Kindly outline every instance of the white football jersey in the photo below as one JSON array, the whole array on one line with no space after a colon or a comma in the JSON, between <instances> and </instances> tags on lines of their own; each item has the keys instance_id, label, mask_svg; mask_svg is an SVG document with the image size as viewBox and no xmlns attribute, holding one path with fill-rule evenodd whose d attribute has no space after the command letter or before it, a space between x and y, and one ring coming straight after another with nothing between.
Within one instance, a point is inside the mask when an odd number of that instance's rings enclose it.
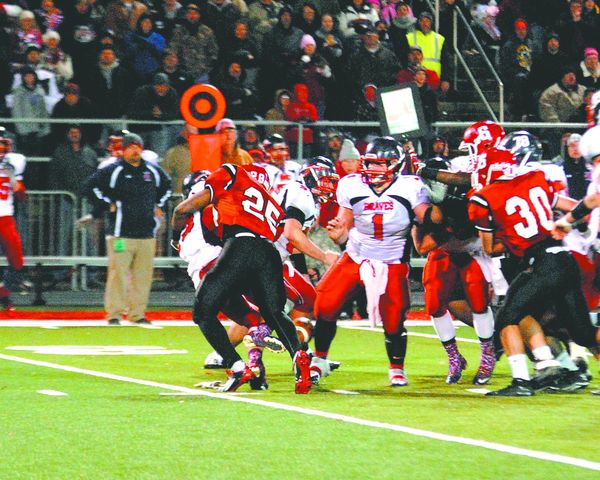
<instances>
[{"instance_id":1,"label":"white football jersey","mask_svg":"<svg viewBox=\"0 0 600 480\"><path fill-rule=\"evenodd\" d=\"M460 156L454 158L449 161L450 166L449 167L449 171L454 172L464 172L469 173L469 169L470 163L469 156Z\"/></svg>"},{"instance_id":2,"label":"white football jersey","mask_svg":"<svg viewBox=\"0 0 600 480\"><path fill-rule=\"evenodd\" d=\"M6 154L0 164L0 216L14 216L14 185L16 181L22 181L26 163L25 155L10 152Z\"/></svg>"},{"instance_id":3,"label":"white football jersey","mask_svg":"<svg viewBox=\"0 0 600 480\"><path fill-rule=\"evenodd\" d=\"M198 288L200 281L199 273L207 264L218 257L223 247L208 244L205 240L202 229L202 223L201 212L196 212L188 221L184 230L181 232L179 242L179 256L188 263L187 271L194 284L195 288ZM204 189L204 182L200 182L192 187L190 195L200 192Z\"/></svg>"},{"instance_id":4,"label":"white football jersey","mask_svg":"<svg viewBox=\"0 0 600 480\"><path fill-rule=\"evenodd\" d=\"M429 198L422 180L416 176L398 176L386 190L378 194L368 185L364 183L360 174L352 174L342 178L339 182L336 195L338 204L342 207L352 210L354 218L354 226L350 229L347 250L348 254L355 259L374 259L389 263L398 263L408 261L410 253L406 247L407 240L410 236L411 228L414 215L413 209L423 203L429 203Z\"/></svg>"},{"instance_id":5,"label":"white football jersey","mask_svg":"<svg viewBox=\"0 0 600 480\"><path fill-rule=\"evenodd\" d=\"M305 233L311 228L317 218L318 212L313 196L309 189L303 184L297 181L286 184L285 187L275 195L275 198L285 212L289 209L297 210L298 216L302 218L297 218L302 224L302 228ZM283 261L287 260L293 250L293 246L289 242L282 233L275 243L275 245L280 254Z\"/></svg>"},{"instance_id":6,"label":"white football jersey","mask_svg":"<svg viewBox=\"0 0 600 480\"><path fill-rule=\"evenodd\" d=\"M587 231L581 232L576 228L572 228L563 240L564 245L570 250L585 255L587 255L597 239L600 228L600 208L594 208L591 213L589 218ZM588 184L587 195L600 193L600 186L594 182Z\"/></svg>"},{"instance_id":7,"label":"white football jersey","mask_svg":"<svg viewBox=\"0 0 600 480\"><path fill-rule=\"evenodd\" d=\"M278 169L277 174L275 180L273 184L273 188L274 192L278 192L283 189L286 185L299 179L299 174L301 166L295 161L291 160L286 160L284 164L283 169Z\"/></svg>"},{"instance_id":8,"label":"white football jersey","mask_svg":"<svg viewBox=\"0 0 600 480\"><path fill-rule=\"evenodd\" d=\"M531 171L538 170L544 172L546 179L552 182L561 182L564 186L565 189L563 193L568 194L567 189L568 183L566 175L562 166L550 163L533 162L529 162L524 165L517 166L516 173L518 175L527 173Z\"/></svg>"}]
</instances>

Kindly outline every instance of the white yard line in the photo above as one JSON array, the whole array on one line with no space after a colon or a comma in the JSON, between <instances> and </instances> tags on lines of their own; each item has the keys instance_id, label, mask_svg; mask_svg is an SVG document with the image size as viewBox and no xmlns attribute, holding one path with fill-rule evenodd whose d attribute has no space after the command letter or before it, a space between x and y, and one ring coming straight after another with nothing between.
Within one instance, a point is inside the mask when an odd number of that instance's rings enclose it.
<instances>
[{"instance_id":1,"label":"white yard line","mask_svg":"<svg viewBox=\"0 0 600 480\"><path fill-rule=\"evenodd\" d=\"M393 424L369 420L318 410L240 396L233 396L229 394L201 391L185 387L123 376L102 372L13 356L0 354L0 359L15 362L60 370L123 382L153 387L169 391L187 393L211 398L238 402L329 419L364 426L399 432L420 437L483 448L500 452L579 467L600 472L600 463L578 458L527 449L480 440L444 434Z\"/></svg>"},{"instance_id":2,"label":"white yard line","mask_svg":"<svg viewBox=\"0 0 600 480\"><path fill-rule=\"evenodd\" d=\"M349 329L354 330L362 330L383 333L383 328L379 327L369 327L349 325L341 325L341 328ZM439 340L438 334L429 334L417 332L408 332L408 336L413 336L426 338L430 338ZM480 343L479 340L459 337L456 337L456 340L463 342L472 343ZM430 323L426 326L431 326L433 329L433 325ZM458 325L465 325L458 322L459 323L454 322ZM409 322L405 322L405 325L412 326L407 324Z\"/></svg>"}]
</instances>

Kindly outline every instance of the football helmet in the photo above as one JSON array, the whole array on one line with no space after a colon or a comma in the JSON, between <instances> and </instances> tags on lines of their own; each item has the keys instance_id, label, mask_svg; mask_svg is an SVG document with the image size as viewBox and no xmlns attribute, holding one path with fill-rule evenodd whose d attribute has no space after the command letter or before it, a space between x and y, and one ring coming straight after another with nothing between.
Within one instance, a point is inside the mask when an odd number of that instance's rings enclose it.
<instances>
[{"instance_id":1,"label":"football helmet","mask_svg":"<svg viewBox=\"0 0 600 480\"><path fill-rule=\"evenodd\" d=\"M325 203L334 198L335 193L339 179L339 176L336 171L333 161L323 156L320 156L309 159L302 168L299 173L304 183L313 195L313 197L321 203Z\"/></svg>"},{"instance_id":2,"label":"football helmet","mask_svg":"<svg viewBox=\"0 0 600 480\"><path fill-rule=\"evenodd\" d=\"M266 160L275 165L280 166L286 161L290 159L289 148L284 138L278 134L272 134L263 141L262 146L268 155Z\"/></svg>"},{"instance_id":3,"label":"football helmet","mask_svg":"<svg viewBox=\"0 0 600 480\"><path fill-rule=\"evenodd\" d=\"M539 139L532 134L524 130L508 133L500 142L498 147L503 148L512 153L518 166L523 166L531 162L537 162L541 161L543 153L543 148Z\"/></svg>"},{"instance_id":4,"label":"football helmet","mask_svg":"<svg viewBox=\"0 0 600 480\"><path fill-rule=\"evenodd\" d=\"M478 156L478 164L476 169L471 174L471 181L473 189L476 191L491 183L499 178L503 176L511 177L515 176L516 166L516 162L512 153L507 150L498 148L492 148L486 153Z\"/></svg>"},{"instance_id":5,"label":"football helmet","mask_svg":"<svg viewBox=\"0 0 600 480\"><path fill-rule=\"evenodd\" d=\"M8 136L8 132L4 127L0 126L0 162L4 158L6 154L12 152L12 139Z\"/></svg>"},{"instance_id":6,"label":"football helmet","mask_svg":"<svg viewBox=\"0 0 600 480\"><path fill-rule=\"evenodd\" d=\"M122 143L123 141L123 137L131 133L127 130L117 130L112 132L107 141L106 150L109 156L120 158L123 154L123 147Z\"/></svg>"},{"instance_id":7,"label":"football helmet","mask_svg":"<svg viewBox=\"0 0 600 480\"><path fill-rule=\"evenodd\" d=\"M208 170L198 170L190 173L184 178L182 188L182 192L185 198L189 197L193 187L200 182L204 182L208 177L212 173Z\"/></svg>"},{"instance_id":8,"label":"football helmet","mask_svg":"<svg viewBox=\"0 0 600 480\"><path fill-rule=\"evenodd\" d=\"M505 135L503 128L495 122L487 120L474 123L466 129L463 135L463 139L459 146L459 150L467 152L471 164L470 171L473 172L477 169L477 156L478 156L497 146Z\"/></svg>"},{"instance_id":9,"label":"football helmet","mask_svg":"<svg viewBox=\"0 0 600 480\"><path fill-rule=\"evenodd\" d=\"M377 137L367 146L365 154L360 157L361 163L359 170L365 183L373 185L379 185L392 180L405 168L406 160L406 155L402 147L396 140L388 136L386 137ZM384 166L385 170L380 167Z\"/></svg>"}]
</instances>

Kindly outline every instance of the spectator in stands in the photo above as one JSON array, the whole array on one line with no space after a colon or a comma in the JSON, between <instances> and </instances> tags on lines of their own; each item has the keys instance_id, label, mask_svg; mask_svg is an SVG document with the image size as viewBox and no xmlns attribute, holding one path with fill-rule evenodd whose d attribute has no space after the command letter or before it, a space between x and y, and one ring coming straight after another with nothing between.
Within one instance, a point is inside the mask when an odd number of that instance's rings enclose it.
<instances>
[{"instance_id":1,"label":"spectator in stands","mask_svg":"<svg viewBox=\"0 0 600 480\"><path fill-rule=\"evenodd\" d=\"M389 35L388 28L386 24L382 20L378 20L374 25L377 32L379 36L380 43L385 47L392 51L393 51L393 45Z\"/></svg>"},{"instance_id":2,"label":"spectator in stands","mask_svg":"<svg viewBox=\"0 0 600 480\"><path fill-rule=\"evenodd\" d=\"M305 34L302 38L296 58L292 62L291 66L287 73L287 83L291 85L301 83L307 85L309 92L309 102L314 104L317 109L318 118L324 118L327 92L330 87L334 87L334 79L331 68L327 62L316 50L316 43L314 39L311 35Z\"/></svg>"},{"instance_id":3,"label":"spectator in stands","mask_svg":"<svg viewBox=\"0 0 600 480\"><path fill-rule=\"evenodd\" d=\"M360 23L365 20L369 20L372 27L379 20L379 16L375 9L365 0L351 0L346 6L342 8L340 13L337 17L339 30L346 39L358 35L354 27L355 23Z\"/></svg>"},{"instance_id":4,"label":"spectator in stands","mask_svg":"<svg viewBox=\"0 0 600 480\"><path fill-rule=\"evenodd\" d=\"M440 80L435 71L427 69L422 65L423 55L420 45L414 45L409 48L408 61L407 68L403 69L399 71L396 80L398 84L414 82L415 73L418 68L425 68L427 76L427 84L432 91L437 91L440 84Z\"/></svg>"},{"instance_id":5,"label":"spectator in stands","mask_svg":"<svg viewBox=\"0 0 600 480\"><path fill-rule=\"evenodd\" d=\"M417 20L412 14L408 3L400 0L396 5L396 16L391 23L389 31L391 41L394 47L394 52L402 61L407 57L408 47L407 35L409 31L413 31L416 27Z\"/></svg>"},{"instance_id":6,"label":"spectator in stands","mask_svg":"<svg viewBox=\"0 0 600 480\"><path fill-rule=\"evenodd\" d=\"M441 94L446 94L450 88L451 66L449 50L450 46L443 36L433 31L432 26L433 18L430 12L425 11L420 14L416 29L406 34L406 38L409 46L419 45L422 49L423 57L422 65L427 69L432 70L437 74L440 79L440 90Z\"/></svg>"},{"instance_id":7,"label":"spectator in stands","mask_svg":"<svg viewBox=\"0 0 600 480\"><path fill-rule=\"evenodd\" d=\"M176 0L162 0L157 7L157 11L155 19L155 30L162 35L168 43L171 39L174 28L177 23L185 17L185 10L183 5Z\"/></svg>"},{"instance_id":8,"label":"spectator in stands","mask_svg":"<svg viewBox=\"0 0 600 480\"><path fill-rule=\"evenodd\" d=\"M62 43L64 48L72 57L73 65L73 69L76 75L89 70L93 69L96 59L97 47L96 43L99 34L102 29L101 25L97 18L92 18L93 6L86 0L78 0L71 8L71 10L67 10L61 31Z\"/></svg>"},{"instance_id":9,"label":"spectator in stands","mask_svg":"<svg viewBox=\"0 0 600 480\"><path fill-rule=\"evenodd\" d=\"M282 3L271 0L259 0L251 3L248 8L248 20L251 32L259 48L262 48L265 36L270 33L273 28L279 21L279 12L282 7Z\"/></svg>"},{"instance_id":10,"label":"spectator in stands","mask_svg":"<svg viewBox=\"0 0 600 480\"><path fill-rule=\"evenodd\" d=\"M98 56L98 63L90 71L77 72L76 81L81 87L81 93L90 99L96 111L97 118L118 118L124 115L131 99L133 89L132 74L119 62L114 47L106 45L100 48Z\"/></svg>"},{"instance_id":11,"label":"spectator in stands","mask_svg":"<svg viewBox=\"0 0 600 480\"><path fill-rule=\"evenodd\" d=\"M327 142L324 154L327 158L329 158L335 162L337 162L340 157L340 152L342 147L342 143L344 139L341 133L334 130L327 133Z\"/></svg>"},{"instance_id":12,"label":"spectator in stands","mask_svg":"<svg viewBox=\"0 0 600 480\"><path fill-rule=\"evenodd\" d=\"M130 108L130 115L131 119L148 120L159 122L167 122L179 118L179 101L177 93L171 86L167 75L163 73L156 73L152 81L152 85L142 85L135 90L133 101ZM147 148L157 153L159 157L163 157L167 150L172 146L172 142L181 127L177 125L159 124L145 124L136 127Z\"/></svg>"},{"instance_id":13,"label":"spectator in stands","mask_svg":"<svg viewBox=\"0 0 600 480\"><path fill-rule=\"evenodd\" d=\"M19 16L19 27L17 31L18 42L17 53L20 54L24 54L28 45L36 45L41 48L43 43L42 39L42 35L37 25L33 12L24 9Z\"/></svg>"},{"instance_id":14,"label":"spectator in stands","mask_svg":"<svg viewBox=\"0 0 600 480\"><path fill-rule=\"evenodd\" d=\"M562 166L567 179L569 196L577 200L582 199L586 194L589 181L588 177L589 173L585 160L582 155L579 146L581 139L581 135L577 134L571 134L568 138L566 143L567 149L563 157L559 157L557 164Z\"/></svg>"},{"instance_id":15,"label":"spectator in stands","mask_svg":"<svg viewBox=\"0 0 600 480\"><path fill-rule=\"evenodd\" d=\"M358 98L354 99L354 119L360 121L375 121L379 119L379 117L376 105L376 96L377 86L371 83L365 84L362 89L361 94ZM357 137L362 138L366 135L364 128L356 133Z\"/></svg>"},{"instance_id":16,"label":"spectator in stands","mask_svg":"<svg viewBox=\"0 0 600 480\"><path fill-rule=\"evenodd\" d=\"M8 23L7 16L2 8L0 11L0 115L5 117L9 115L6 103L5 96L9 94L12 88L13 78L13 74L10 61L14 51L11 47L11 36L7 30L3 27Z\"/></svg>"},{"instance_id":17,"label":"spectator in stands","mask_svg":"<svg viewBox=\"0 0 600 480\"><path fill-rule=\"evenodd\" d=\"M547 38L546 49L542 55L533 60L529 80L534 102L536 104L542 92L551 85L560 79L564 66L569 63L569 57L561 48L561 44L559 36L556 32L550 32Z\"/></svg>"},{"instance_id":18,"label":"spectator in stands","mask_svg":"<svg viewBox=\"0 0 600 480\"><path fill-rule=\"evenodd\" d=\"M194 82L190 75L179 65L179 59L175 51L168 49L164 52L162 59L162 67L160 71L168 76L170 84L177 92L179 99L186 90L194 84Z\"/></svg>"},{"instance_id":19,"label":"spectator in stands","mask_svg":"<svg viewBox=\"0 0 600 480\"><path fill-rule=\"evenodd\" d=\"M533 53L532 42L528 35L528 26L526 21L522 19L518 19L514 25L514 33L502 47L500 54L500 71L502 79L506 85L509 96L510 113L514 121L526 120L526 116L533 112L531 93L529 85L529 76L531 71L533 60Z\"/></svg>"},{"instance_id":20,"label":"spectator in stands","mask_svg":"<svg viewBox=\"0 0 600 480\"><path fill-rule=\"evenodd\" d=\"M436 133L431 140L431 146L430 151L432 157L438 157L444 159L449 159L449 147L446 138Z\"/></svg>"},{"instance_id":21,"label":"spectator in stands","mask_svg":"<svg viewBox=\"0 0 600 480\"><path fill-rule=\"evenodd\" d=\"M364 86L368 84L373 84L378 87L393 85L400 67L400 63L394 53L380 44L378 35L373 26L367 28L367 31L361 36L362 46L359 51L350 58L348 64L348 81L352 87L352 91L353 95L360 95Z\"/></svg>"},{"instance_id":22,"label":"spectator in stands","mask_svg":"<svg viewBox=\"0 0 600 480\"><path fill-rule=\"evenodd\" d=\"M241 148L249 152L254 149L261 149L261 141L258 129L256 125L249 124L245 126L242 131Z\"/></svg>"},{"instance_id":23,"label":"spectator in stands","mask_svg":"<svg viewBox=\"0 0 600 480\"><path fill-rule=\"evenodd\" d=\"M125 57L127 62L131 67L134 74L136 75L138 84L149 83L154 75L159 69L161 65L161 58L166 46L165 38L154 30L154 24L152 18L147 14L141 14L138 20L136 31L126 32L124 38L125 52Z\"/></svg>"},{"instance_id":24,"label":"spectator in stands","mask_svg":"<svg viewBox=\"0 0 600 480\"><path fill-rule=\"evenodd\" d=\"M341 34L335 25L333 16L329 14L324 14L321 18L321 26L315 33L314 37L317 43L317 51L331 64L339 63L339 59L342 57L343 51L343 46L341 38Z\"/></svg>"},{"instance_id":25,"label":"spectator in stands","mask_svg":"<svg viewBox=\"0 0 600 480\"><path fill-rule=\"evenodd\" d=\"M549 87L541 94L539 102L539 111L541 120L545 122L569 122L578 111L584 100L585 87L577 84L576 73L577 68L568 65L563 68L563 74L560 80ZM547 135L550 145L552 156L558 153L560 145L560 135L554 130L550 130Z\"/></svg>"},{"instance_id":26,"label":"spectator in stands","mask_svg":"<svg viewBox=\"0 0 600 480\"><path fill-rule=\"evenodd\" d=\"M54 107L51 114L51 118L56 119L78 118L83 119L89 119L94 118L94 110L89 99L81 96L79 86L74 83L70 83L65 86L64 92L64 96ZM65 139L68 125L61 123L53 123L51 126L51 144L56 145ZM94 144L98 140L99 134L99 130L97 126L89 124L80 127L82 135L86 143Z\"/></svg>"},{"instance_id":27,"label":"spectator in stands","mask_svg":"<svg viewBox=\"0 0 600 480\"><path fill-rule=\"evenodd\" d=\"M98 159L96 153L84 140L80 125L67 125L65 138L61 139L53 153L49 164L48 181L48 189L53 190L65 190L79 197L83 192L82 190L86 180L97 170ZM73 255L73 249L72 228L65 228L56 230L55 243L58 247L57 255ZM61 200L60 205L61 209L60 213L61 222L65 225L72 225L75 220L74 214L76 205L69 201Z\"/></svg>"},{"instance_id":28,"label":"spectator in stands","mask_svg":"<svg viewBox=\"0 0 600 480\"><path fill-rule=\"evenodd\" d=\"M224 95L226 102L226 115L231 118L236 119L248 119L253 117L256 111L256 92L246 80L246 75L243 58L237 56L233 56L228 60L223 62L223 66L214 78L212 82Z\"/></svg>"},{"instance_id":29,"label":"spectator in stands","mask_svg":"<svg viewBox=\"0 0 600 480\"><path fill-rule=\"evenodd\" d=\"M15 122L15 127L17 135L17 144L20 152L26 155L38 155L42 152L43 142L45 138L50 132L49 125L43 120L48 118L48 112L46 108L44 97L44 90L38 83L38 77L35 71L30 68L24 68L21 72L22 83L13 90L13 97L12 116L14 119L25 118L38 118L42 122Z\"/></svg>"},{"instance_id":30,"label":"spectator in stands","mask_svg":"<svg viewBox=\"0 0 600 480\"><path fill-rule=\"evenodd\" d=\"M245 68L246 74L246 81L252 88L256 88L256 81L258 74L258 69L260 62L260 53L259 48L256 42L249 34L249 28L247 20L240 19L235 22L232 33L227 42L222 52L224 58L233 54L242 57L242 64Z\"/></svg>"},{"instance_id":31,"label":"spectator in stands","mask_svg":"<svg viewBox=\"0 0 600 480\"><path fill-rule=\"evenodd\" d=\"M233 25L243 16L237 5L229 0L208 0L204 7L204 23L212 29L215 34L218 45L220 49L224 49Z\"/></svg>"},{"instance_id":32,"label":"spectator in stands","mask_svg":"<svg viewBox=\"0 0 600 480\"><path fill-rule=\"evenodd\" d=\"M318 113L315 105L309 101L309 90L306 84L299 83L294 85L294 94L285 112L286 121L287 120L304 124L319 121ZM293 158L297 158L298 147L300 138L299 127L291 127L286 133L285 139L290 147L290 154ZM314 133L312 128L304 126L302 135L303 153L303 158L309 158L312 154L312 148L314 141Z\"/></svg>"},{"instance_id":33,"label":"spectator in stands","mask_svg":"<svg viewBox=\"0 0 600 480\"><path fill-rule=\"evenodd\" d=\"M291 92L286 89L280 89L275 92L273 106L265 113L265 120L274 121L281 121L285 120L285 112L291 99ZM287 129L287 127L282 125L265 125L265 132L267 137L276 134L284 136Z\"/></svg>"},{"instance_id":34,"label":"spectator in stands","mask_svg":"<svg viewBox=\"0 0 600 480\"><path fill-rule=\"evenodd\" d=\"M260 73L258 82L262 89L261 94L261 104L264 106L270 105L273 94L277 89L287 87L285 80L289 68L293 60L297 56L298 47L304 34L302 30L292 25L293 17L291 8L286 5L279 10L278 17L279 21L265 37L264 35L263 44L261 48L263 62Z\"/></svg>"},{"instance_id":35,"label":"spectator in stands","mask_svg":"<svg viewBox=\"0 0 600 480\"><path fill-rule=\"evenodd\" d=\"M431 124L437 120L438 114L438 107L436 93L427 86L427 70L422 66L420 66L415 69L414 82L418 89L424 116L428 128L431 128Z\"/></svg>"},{"instance_id":36,"label":"spectator in stands","mask_svg":"<svg viewBox=\"0 0 600 480\"><path fill-rule=\"evenodd\" d=\"M321 27L321 17L314 3L309 0L305 0L301 5L300 14L296 16L294 24L305 33L314 37L316 32Z\"/></svg>"},{"instance_id":37,"label":"spectator in stands","mask_svg":"<svg viewBox=\"0 0 600 480\"><path fill-rule=\"evenodd\" d=\"M42 68L50 71L55 74L58 88L62 90L66 84L72 79L74 74L72 61L70 55L66 54L59 45L60 41L60 35L55 31L50 30L43 35L43 39L45 48L42 53L41 64Z\"/></svg>"},{"instance_id":38,"label":"spectator in stands","mask_svg":"<svg viewBox=\"0 0 600 480\"><path fill-rule=\"evenodd\" d=\"M141 15L148 12L148 7L142 2L135 0L114 0L108 4L106 11L105 24L106 29L110 30L115 33L117 39L123 39L127 32L135 31L139 19Z\"/></svg>"},{"instance_id":39,"label":"spectator in stands","mask_svg":"<svg viewBox=\"0 0 600 480\"><path fill-rule=\"evenodd\" d=\"M219 54L219 50L214 33L211 28L204 24L201 19L200 8L194 3L189 3L186 8L185 20L176 26L169 47L176 52L183 66L192 77L196 83L207 83L210 72L214 67Z\"/></svg>"},{"instance_id":40,"label":"spectator in stands","mask_svg":"<svg viewBox=\"0 0 600 480\"><path fill-rule=\"evenodd\" d=\"M315 33L315 38L317 46L317 52L322 55L332 69L332 76L336 79L335 88L330 88L327 93L326 102L326 111L325 118L329 120L334 119L341 119L348 118L347 110L349 109L350 103L347 99L347 95L344 87L344 83L340 80L345 74L345 67L344 48L341 34L335 25L334 18L331 14L325 13L321 18L321 26Z\"/></svg>"},{"instance_id":41,"label":"spectator in stands","mask_svg":"<svg viewBox=\"0 0 600 480\"><path fill-rule=\"evenodd\" d=\"M592 88L596 90L600 89L600 67L598 51L594 48L586 48L584 52L584 60L580 62L577 74L577 79L579 84L589 88Z\"/></svg>"},{"instance_id":42,"label":"spectator in stands","mask_svg":"<svg viewBox=\"0 0 600 480\"><path fill-rule=\"evenodd\" d=\"M191 155L189 145L187 139L182 136L178 136L173 147L168 149L161 164L162 169L171 177L173 194L182 195L182 187L184 178L191 172Z\"/></svg>"},{"instance_id":43,"label":"spectator in stands","mask_svg":"<svg viewBox=\"0 0 600 480\"><path fill-rule=\"evenodd\" d=\"M38 24L42 33L46 33L48 30L53 31L57 31L63 22L64 16L62 11L55 6L54 0L42 0L40 4L41 8L34 11Z\"/></svg>"},{"instance_id":44,"label":"spectator in stands","mask_svg":"<svg viewBox=\"0 0 600 480\"><path fill-rule=\"evenodd\" d=\"M337 0L313 0L318 12L322 15L328 14L335 18L337 17L341 10L340 7L340 2Z\"/></svg>"},{"instance_id":45,"label":"spectator in stands","mask_svg":"<svg viewBox=\"0 0 600 480\"><path fill-rule=\"evenodd\" d=\"M469 23L471 19L469 8L464 0L444 0L440 2L439 23L438 33L448 39L452 39L454 35L454 11L459 10ZM467 39L467 31L464 25L460 19L457 20L457 44L459 49L464 48L466 37Z\"/></svg>"},{"instance_id":46,"label":"spectator in stands","mask_svg":"<svg viewBox=\"0 0 600 480\"><path fill-rule=\"evenodd\" d=\"M145 316L153 275L153 260L156 248L155 230L164 216L163 209L171 193L171 183L169 178L160 167L145 162L141 157L144 142L138 135L130 133L123 137L123 158L97 171L88 179L84 190L88 197L94 204L94 216L98 217L104 210L109 213L107 232L108 271L105 295L105 308L109 325L120 325L122 312L127 311L128 321L140 324L150 324Z\"/></svg>"},{"instance_id":47,"label":"spectator in stands","mask_svg":"<svg viewBox=\"0 0 600 480\"><path fill-rule=\"evenodd\" d=\"M253 163L253 159L248 153L239 146L237 131L235 124L230 118L223 118L215 125L215 133L219 133L222 137L221 156L221 163L231 163L235 165L244 165Z\"/></svg>"},{"instance_id":48,"label":"spectator in stands","mask_svg":"<svg viewBox=\"0 0 600 480\"><path fill-rule=\"evenodd\" d=\"M597 46L597 33L593 27L583 21L582 12L583 8L583 4L582 0L571 0L569 6L569 12L559 19L558 24L558 29L564 49L571 59L571 61L578 61L582 59L585 48L591 46Z\"/></svg>"},{"instance_id":49,"label":"spectator in stands","mask_svg":"<svg viewBox=\"0 0 600 480\"><path fill-rule=\"evenodd\" d=\"M583 21L594 29L597 30L600 26L600 8L595 0L584 0L582 12Z\"/></svg>"}]
</instances>

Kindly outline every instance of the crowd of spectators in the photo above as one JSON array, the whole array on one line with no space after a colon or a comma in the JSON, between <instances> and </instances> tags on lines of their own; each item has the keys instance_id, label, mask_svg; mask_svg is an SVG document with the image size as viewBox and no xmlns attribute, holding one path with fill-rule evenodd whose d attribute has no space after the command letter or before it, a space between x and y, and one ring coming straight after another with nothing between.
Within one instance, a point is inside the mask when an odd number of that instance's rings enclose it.
<instances>
[{"instance_id":1,"label":"crowd of spectators","mask_svg":"<svg viewBox=\"0 0 600 480\"><path fill-rule=\"evenodd\" d=\"M492 57L508 90L509 120L586 121L585 101L600 83L600 7L592 0L441 0L438 31L434 31L434 19L425 0L294 0L287 3L271 0L14 0L13 4L0 4L0 115L18 118L37 118L40 122L14 123L18 150L26 154L51 154L68 127L44 123L45 118L120 118L161 121L179 119L179 98L194 83L210 82L222 91L227 101L226 116L233 119L289 120L308 123L320 120L378 120L374 94L378 88L412 81L418 86L427 122L438 120L438 101L461 99L452 80L453 9L460 9L476 31L484 47ZM133 125L131 129L140 132L147 146L163 157L177 142L178 131L159 125ZM81 129L86 142L98 149L112 127L87 126ZM294 149L299 137L297 130L270 126L264 134L281 133ZM473 45L459 22L458 41L463 53L476 55ZM305 153L315 152L313 131L308 127L303 136Z\"/></svg>"}]
</instances>

